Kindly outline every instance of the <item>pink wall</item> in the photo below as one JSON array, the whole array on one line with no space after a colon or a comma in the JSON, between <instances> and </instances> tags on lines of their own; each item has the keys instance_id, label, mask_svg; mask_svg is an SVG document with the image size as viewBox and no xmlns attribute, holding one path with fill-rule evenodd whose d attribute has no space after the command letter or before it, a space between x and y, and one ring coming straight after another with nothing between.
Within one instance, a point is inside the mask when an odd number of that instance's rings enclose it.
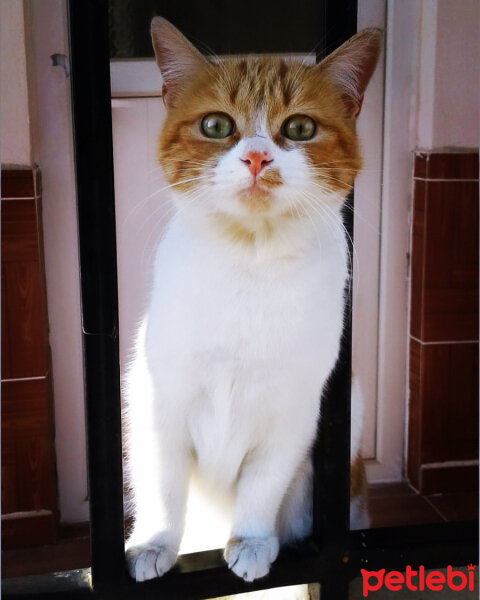
<instances>
[{"instance_id":1,"label":"pink wall","mask_svg":"<svg viewBox=\"0 0 480 600\"><path fill-rule=\"evenodd\" d=\"M0 5L0 81L1 99L0 122L0 153L2 164L25 166L31 166L30 131L26 66L24 19L24 12L23 3L18 0L1 0Z\"/></svg>"},{"instance_id":2,"label":"pink wall","mask_svg":"<svg viewBox=\"0 0 480 600\"><path fill-rule=\"evenodd\" d=\"M417 122L418 142L417 147L423 149L444 148L442 147L473 148L478 147L479 142L480 90L480 3L476 0L422 0L421 14L418 80L418 117Z\"/></svg>"}]
</instances>

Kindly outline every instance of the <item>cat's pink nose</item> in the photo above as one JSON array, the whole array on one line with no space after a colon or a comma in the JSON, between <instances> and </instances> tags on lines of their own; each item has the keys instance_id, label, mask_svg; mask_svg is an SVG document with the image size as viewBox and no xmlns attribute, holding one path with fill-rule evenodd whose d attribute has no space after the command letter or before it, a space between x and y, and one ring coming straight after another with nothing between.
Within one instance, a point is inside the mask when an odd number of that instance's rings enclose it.
<instances>
[{"instance_id":1,"label":"cat's pink nose","mask_svg":"<svg viewBox=\"0 0 480 600\"><path fill-rule=\"evenodd\" d=\"M255 151L247 151L241 158L242 162L246 164L253 176L256 177L259 172L266 166L272 162L273 160L269 152L265 151L261 152Z\"/></svg>"}]
</instances>

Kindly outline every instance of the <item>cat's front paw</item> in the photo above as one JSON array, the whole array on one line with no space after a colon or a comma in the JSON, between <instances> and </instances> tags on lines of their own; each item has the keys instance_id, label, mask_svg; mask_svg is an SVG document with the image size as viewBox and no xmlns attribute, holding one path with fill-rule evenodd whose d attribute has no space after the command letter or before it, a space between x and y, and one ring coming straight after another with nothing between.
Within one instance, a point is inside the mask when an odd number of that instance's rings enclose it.
<instances>
[{"instance_id":1,"label":"cat's front paw","mask_svg":"<svg viewBox=\"0 0 480 600\"><path fill-rule=\"evenodd\" d=\"M171 569L176 560L177 554L165 545L158 546L150 543L129 547L126 551L126 561L129 574L138 582L144 581L161 576Z\"/></svg>"},{"instance_id":2,"label":"cat's front paw","mask_svg":"<svg viewBox=\"0 0 480 600\"><path fill-rule=\"evenodd\" d=\"M279 547L278 539L274 536L266 538L233 538L229 540L225 549L225 559L230 569L237 575L247 581L252 581L268 574L271 565L278 555Z\"/></svg>"}]
</instances>

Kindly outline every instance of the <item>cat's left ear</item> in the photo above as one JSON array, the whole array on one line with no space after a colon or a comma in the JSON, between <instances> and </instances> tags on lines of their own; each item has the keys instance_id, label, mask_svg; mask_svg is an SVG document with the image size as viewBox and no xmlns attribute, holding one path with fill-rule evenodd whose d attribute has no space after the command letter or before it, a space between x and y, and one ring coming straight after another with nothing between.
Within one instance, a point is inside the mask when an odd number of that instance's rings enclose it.
<instances>
[{"instance_id":1,"label":"cat's left ear","mask_svg":"<svg viewBox=\"0 0 480 600\"><path fill-rule=\"evenodd\" d=\"M360 31L327 57L316 67L320 72L325 73L328 77L340 90L350 116L357 117L360 112L366 87L375 69L382 46L383 36L383 30L371 27Z\"/></svg>"},{"instance_id":2,"label":"cat's left ear","mask_svg":"<svg viewBox=\"0 0 480 600\"><path fill-rule=\"evenodd\" d=\"M182 90L196 73L210 64L208 60L182 35L178 29L162 17L154 17L151 23L151 36L157 64L162 74L164 83L162 91L162 96L167 106L174 106Z\"/></svg>"}]
</instances>

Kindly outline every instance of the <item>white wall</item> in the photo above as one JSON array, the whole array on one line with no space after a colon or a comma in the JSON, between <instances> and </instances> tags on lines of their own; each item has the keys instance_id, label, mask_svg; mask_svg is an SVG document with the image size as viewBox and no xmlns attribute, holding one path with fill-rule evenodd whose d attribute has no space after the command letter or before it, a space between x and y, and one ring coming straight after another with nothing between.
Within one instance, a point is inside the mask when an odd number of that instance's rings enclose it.
<instances>
[{"instance_id":1,"label":"white wall","mask_svg":"<svg viewBox=\"0 0 480 600\"><path fill-rule=\"evenodd\" d=\"M25 39L23 2L19 0L0 0L0 87L1 95L0 118L0 155L2 164L25 166L29 166L31 162L28 96L26 69Z\"/></svg>"},{"instance_id":2,"label":"white wall","mask_svg":"<svg viewBox=\"0 0 480 600\"><path fill-rule=\"evenodd\" d=\"M25 0L28 67L31 94L34 99L32 107L32 157L41 169L44 243L48 307L52 361L55 420L55 437L60 515L62 521L86 521L88 517L83 380L76 200L70 96L70 81L61 67L52 67L51 54L58 53L68 55L68 40L66 28L66 8L64 0Z\"/></svg>"},{"instance_id":3,"label":"white wall","mask_svg":"<svg viewBox=\"0 0 480 600\"><path fill-rule=\"evenodd\" d=\"M421 14L418 81L417 114L417 149L430 149L448 147L478 148L479 140L480 75L480 2L476 0L421 0Z\"/></svg>"}]
</instances>

